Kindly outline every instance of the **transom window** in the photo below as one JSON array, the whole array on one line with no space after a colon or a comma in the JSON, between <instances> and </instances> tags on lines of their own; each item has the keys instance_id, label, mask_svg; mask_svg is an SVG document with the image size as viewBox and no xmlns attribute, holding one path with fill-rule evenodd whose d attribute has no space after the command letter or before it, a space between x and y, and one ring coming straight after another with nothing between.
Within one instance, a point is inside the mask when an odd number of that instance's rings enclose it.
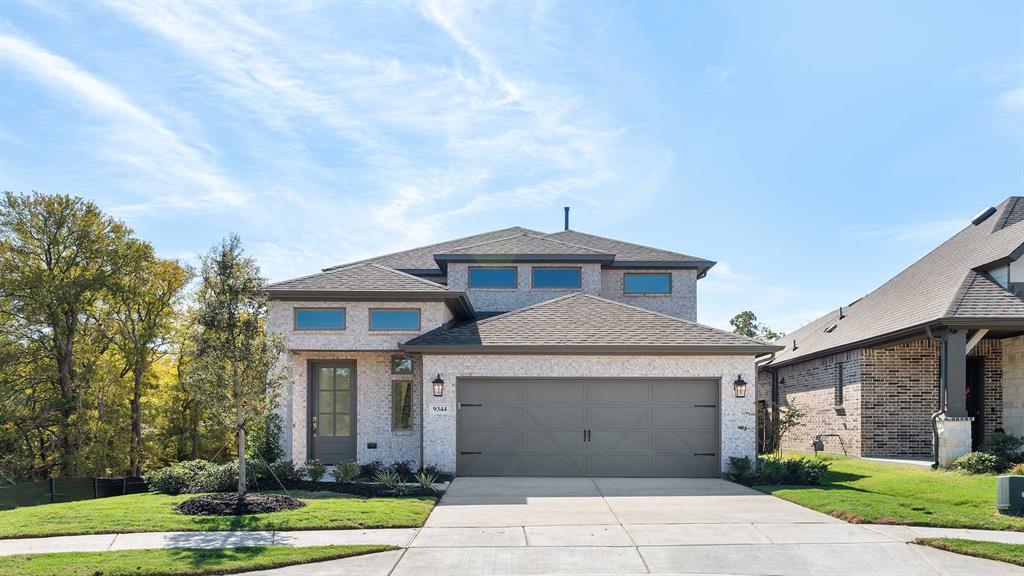
<instances>
[{"instance_id":1,"label":"transom window","mask_svg":"<svg viewBox=\"0 0 1024 576\"><path fill-rule=\"evenodd\" d=\"M470 288L516 288L517 284L517 268L513 267L469 267L469 273L468 284Z\"/></svg>"},{"instance_id":2,"label":"transom window","mask_svg":"<svg viewBox=\"0 0 1024 576\"><path fill-rule=\"evenodd\" d=\"M625 294L670 294L672 290L671 274L667 273L625 273L623 277L623 290Z\"/></svg>"},{"instance_id":3,"label":"transom window","mask_svg":"<svg viewBox=\"0 0 1024 576\"><path fill-rule=\"evenodd\" d=\"M346 321L345 308L296 308L294 311L294 330L344 330Z\"/></svg>"},{"instance_id":4,"label":"transom window","mask_svg":"<svg viewBox=\"0 0 1024 576\"><path fill-rule=\"evenodd\" d=\"M413 426L413 383L410 381L394 381L392 384L392 422L394 430L410 430Z\"/></svg>"},{"instance_id":5,"label":"transom window","mask_svg":"<svg viewBox=\"0 0 1024 576\"><path fill-rule=\"evenodd\" d=\"M376 331L418 331L420 328L420 309L371 309L369 313L369 329Z\"/></svg>"},{"instance_id":6,"label":"transom window","mask_svg":"<svg viewBox=\"0 0 1024 576\"><path fill-rule=\"evenodd\" d=\"M577 267L534 267L532 270L532 280L534 288L547 288L576 289L581 288L581 268Z\"/></svg>"}]
</instances>

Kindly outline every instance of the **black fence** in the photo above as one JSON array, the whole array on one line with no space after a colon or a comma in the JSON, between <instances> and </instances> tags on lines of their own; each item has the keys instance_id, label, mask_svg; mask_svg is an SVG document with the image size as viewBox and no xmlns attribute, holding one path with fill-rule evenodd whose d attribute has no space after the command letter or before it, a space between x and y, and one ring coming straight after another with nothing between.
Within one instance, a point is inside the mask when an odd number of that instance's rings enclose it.
<instances>
[{"instance_id":1,"label":"black fence","mask_svg":"<svg viewBox=\"0 0 1024 576\"><path fill-rule=\"evenodd\" d=\"M24 506L99 498L146 492L147 486L142 478L132 477L122 478L52 478L45 480L0 487L0 510Z\"/></svg>"}]
</instances>

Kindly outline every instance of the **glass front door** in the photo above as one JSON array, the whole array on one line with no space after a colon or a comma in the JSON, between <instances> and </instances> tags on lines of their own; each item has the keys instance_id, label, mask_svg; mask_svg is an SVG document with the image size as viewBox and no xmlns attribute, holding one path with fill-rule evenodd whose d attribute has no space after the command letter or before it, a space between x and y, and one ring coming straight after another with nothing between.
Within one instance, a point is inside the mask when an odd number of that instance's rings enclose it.
<instances>
[{"instance_id":1,"label":"glass front door","mask_svg":"<svg viewBox=\"0 0 1024 576\"><path fill-rule=\"evenodd\" d=\"M311 457L329 465L355 459L356 414L355 397L355 364L351 362L320 362L312 364L312 374L310 406L310 430L312 441Z\"/></svg>"}]
</instances>

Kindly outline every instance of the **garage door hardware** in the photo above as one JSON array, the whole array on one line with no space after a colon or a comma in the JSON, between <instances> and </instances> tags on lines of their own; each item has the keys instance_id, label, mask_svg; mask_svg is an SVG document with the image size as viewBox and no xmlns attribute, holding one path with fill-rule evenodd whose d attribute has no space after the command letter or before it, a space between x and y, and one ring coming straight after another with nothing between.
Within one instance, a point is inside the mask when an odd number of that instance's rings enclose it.
<instances>
[{"instance_id":1,"label":"garage door hardware","mask_svg":"<svg viewBox=\"0 0 1024 576\"><path fill-rule=\"evenodd\" d=\"M694 456L714 456L717 454L713 453L694 453Z\"/></svg>"},{"instance_id":2,"label":"garage door hardware","mask_svg":"<svg viewBox=\"0 0 1024 576\"><path fill-rule=\"evenodd\" d=\"M460 455L481 455L482 453L483 452L475 451L468 451L470 452L464 451L460 451Z\"/></svg>"},{"instance_id":3,"label":"garage door hardware","mask_svg":"<svg viewBox=\"0 0 1024 576\"><path fill-rule=\"evenodd\" d=\"M458 408L467 407L482 407L482 404L464 403L460 402L458 406L460 407Z\"/></svg>"},{"instance_id":4,"label":"garage door hardware","mask_svg":"<svg viewBox=\"0 0 1024 576\"><path fill-rule=\"evenodd\" d=\"M584 429L586 430L583 430L583 434L584 442L589 442L590 440L590 432L592 432L588 429Z\"/></svg>"},{"instance_id":5,"label":"garage door hardware","mask_svg":"<svg viewBox=\"0 0 1024 576\"><path fill-rule=\"evenodd\" d=\"M695 404L694 407L705 408L716 408L717 406L713 404Z\"/></svg>"}]
</instances>

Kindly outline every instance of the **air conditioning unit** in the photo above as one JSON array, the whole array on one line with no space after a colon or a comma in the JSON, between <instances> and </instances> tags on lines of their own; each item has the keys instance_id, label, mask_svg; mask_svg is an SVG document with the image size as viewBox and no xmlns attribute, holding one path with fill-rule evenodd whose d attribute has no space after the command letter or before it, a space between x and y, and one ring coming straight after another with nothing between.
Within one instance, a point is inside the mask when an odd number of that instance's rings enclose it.
<instances>
[{"instance_id":1,"label":"air conditioning unit","mask_svg":"<svg viewBox=\"0 0 1024 576\"><path fill-rule=\"evenodd\" d=\"M1011 476L1001 476L997 478L997 485L996 506L999 512L1004 514L1024 516L1024 475L1013 475Z\"/></svg>"}]
</instances>

